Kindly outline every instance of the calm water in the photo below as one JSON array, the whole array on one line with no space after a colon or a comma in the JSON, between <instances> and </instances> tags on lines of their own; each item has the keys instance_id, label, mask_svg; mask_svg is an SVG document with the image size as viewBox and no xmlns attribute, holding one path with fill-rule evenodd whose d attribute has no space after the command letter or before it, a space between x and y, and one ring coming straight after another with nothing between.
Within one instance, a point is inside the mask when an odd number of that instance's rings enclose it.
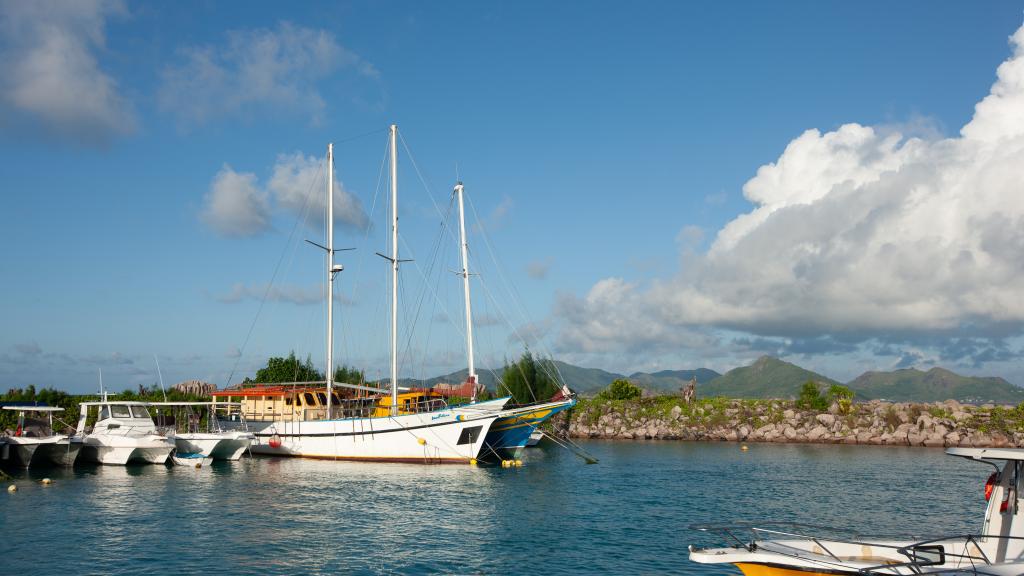
<instances>
[{"instance_id":1,"label":"calm water","mask_svg":"<svg viewBox=\"0 0 1024 576\"><path fill-rule=\"evenodd\" d=\"M711 543L704 534L687 529L692 523L776 519L842 526L861 533L921 535L978 530L983 512L982 486L991 468L943 455L942 450L881 447L752 445L743 453L736 444L596 442L582 444L602 461L589 466L561 449L531 450L522 469L337 463L311 460L259 458L197 470L159 466L79 467L72 471L36 470L18 477L19 492L0 496L0 574L94 573L98 574L183 573L285 574L328 573L387 574L622 573L723 574L687 561L687 544ZM55 479L51 487L29 482L46 476Z\"/></svg>"}]
</instances>

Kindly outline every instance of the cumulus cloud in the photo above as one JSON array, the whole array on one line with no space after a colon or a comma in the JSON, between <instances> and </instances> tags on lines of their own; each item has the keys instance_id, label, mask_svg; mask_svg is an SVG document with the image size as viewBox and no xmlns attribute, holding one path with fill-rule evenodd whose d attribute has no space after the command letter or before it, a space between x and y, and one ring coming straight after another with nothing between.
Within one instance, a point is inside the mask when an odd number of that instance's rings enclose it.
<instances>
[{"instance_id":1,"label":"cumulus cloud","mask_svg":"<svg viewBox=\"0 0 1024 576\"><path fill-rule=\"evenodd\" d=\"M742 189L754 208L722 227L705 254L683 253L681 273L643 285L615 278L599 281L585 297L566 297L558 305L562 345L597 350L614 343L643 348L664 338L676 343L695 327L710 326L759 335L807 340L837 334L845 343L892 338L914 341L940 334L971 339L946 351L954 357L1005 358L1005 347L984 343L1022 332L1024 317L1024 195L1024 27L1012 36L1013 56L998 68L997 80L959 136L941 139L909 137L892 128L846 124L831 132L806 131L790 143L776 162L761 167Z\"/></svg>"},{"instance_id":2,"label":"cumulus cloud","mask_svg":"<svg viewBox=\"0 0 1024 576\"><path fill-rule=\"evenodd\" d=\"M379 74L372 65L339 44L332 33L282 22L274 29L239 30L227 32L224 44L187 47L180 52L181 61L164 69L158 97L159 107L177 116L183 125L197 125L226 116L258 110L265 106L283 107L306 113L314 124L320 120L325 104L317 86L318 82L340 70L349 70L362 77L376 78Z\"/></svg>"},{"instance_id":3,"label":"cumulus cloud","mask_svg":"<svg viewBox=\"0 0 1024 576\"><path fill-rule=\"evenodd\" d=\"M201 217L204 222L221 235L241 237L257 235L270 228L270 210L267 193L259 188L255 174L235 172L229 165L225 164L215 176L205 198Z\"/></svg>"},{"instance_id":4,"label":"cumulus cloud","mask_svg":"<svg viewBox=\"0 0 1024 576\"><path fill-rule=\"evenodd\" d=\"M30 2L2 0L0 7L0 100L8 110L20 116L29 115L50 131L85 144L104 145L114 138L135 131L136 123L133 107L119 92L116 80L101 69L97 56L105 47L105 27L108 16L123 16L127 12L123 3L115 0L84 0L70 3L45 0Z\"/></svg>"},{"instance_id":5,"label":"cumulus cloud","mask_svg":"<svg viewBox=\"0 0 1024 576\"><path fill-rule=\"evenodd\" d=\"M273 194L278 205L300 215L305 211L314 214L326 214L326 194L319 189L313 189L317 184L325 182L324 176L318 177L324 162L319 158L298 152L291 154L278 155L268 187ZM369 219L359 199L345 189L335 173L334 186L334 210L335 224L359 230L365 230L369 225Z\"/></svg>"},{"instance_id":6,"label":"cumulus cloud","mask_svg":"<svg viewBox=\"0 0 1024 576\"><path fill-rule=\"evenodd\" d=\"M324 177L321 159L297 153L279 155L272 169L272 175L266 187L262 187L254 173L237 173L226 163L213 179L200 215L201 219L214 230L223 236L254 236L271 229L271 220L275 212L282 210L290 212L314 228L323 222L322 215L326 213L326 198L322 191ZM344 188L341 182L335 176L334 197L334 213L336 226L364 231L369 225L369 219L359 199Z\"/></svg>"}]
</instances>

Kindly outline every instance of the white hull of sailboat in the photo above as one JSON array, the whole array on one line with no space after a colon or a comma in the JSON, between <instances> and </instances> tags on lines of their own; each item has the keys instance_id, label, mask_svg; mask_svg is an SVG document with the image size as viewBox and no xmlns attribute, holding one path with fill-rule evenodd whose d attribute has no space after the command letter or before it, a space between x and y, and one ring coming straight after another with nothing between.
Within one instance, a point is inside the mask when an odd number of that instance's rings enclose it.
<instances>
[{"instance_id":1,"label":"white hull of sailboat","mask_svg":"<svg viewBox=\"0 0 1024 576\"><path fill-rule=\"evenodd\" d=\"M387 417L313 421L285 421L275 422L257 432L250 449L258 454L344 460L423 463L464 463L477 458L483 446L483 442L491 425L498 416L497 412L474 410L447 409L439 411Z\"/></svg>"}]
</instances>

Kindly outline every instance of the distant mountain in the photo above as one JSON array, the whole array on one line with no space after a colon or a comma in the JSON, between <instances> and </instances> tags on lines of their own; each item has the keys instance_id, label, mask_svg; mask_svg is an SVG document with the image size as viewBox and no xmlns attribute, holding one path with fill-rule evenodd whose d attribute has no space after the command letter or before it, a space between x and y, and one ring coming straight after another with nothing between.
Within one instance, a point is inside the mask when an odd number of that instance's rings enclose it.
<instances>
[{"instance_id":1,"label":"distant mountain","mask_svg":"<svg viewBox=\"0 0 1024 576\"><path fill-rule=\"evenodd\" d=\"M705 385L697 387L697 393L699 397L721 396L747 398L794 398L798 396L801 386L810 379L825 386L829 386L838 382L824 376L770 356L762 356L749 366L736 368L712 380Z\"/></svg>"},{"instance_id":2,"label":"distant mountain","mask_svg":"<svg viewBox=\"0 0 1024 576\"><path fill-rule=\"evenodd\" d=\"M941 368L936 367L925 372L915 369L903 369L890 372L868 371L846 385L860 396L871 399L884 399L894 401L907 401L926 402L953 399L963 402L984 403L1018 403L1024 401L1024 390L999 377L974 377L962 376Z\"/></svg>"},{"instance_id":3,"label":"distant mountain","mask_svg":"<svg viewBox=\"0 0 1024 576\"><path fill-rule=\"evenodd\" d=\"M677 392L695 377L699 386L707 383L722 375L714 370L703 368L693 370L665 370L652 373L636 372L627 377L631 382L646 389L665 393Z\"/></svg>"},{"instance_id":4,"label":"distant mountain","mask_svg":"<svg viewBox=\"0 0 1024 576\"><path fill-rule=\"evenodd\" d=\"M682 384L697 376L698 386L719 376L717 372L703 368L695 370L666 370L651 374L638 372L628 377L634 384L656 392L677 392ZM617 379L628 378L624 375L594 368L584 368L556 360L554 364L567 385L576 392L589 396L598 393ZM401 379L402 386L430 387L440 383L460 383L466 381L467 369L423 380ZM491 390L496 390L497 379L502 376L503 368L495 370L481 368L477 370L479 381Z\"/></svg>"}]
</instances>

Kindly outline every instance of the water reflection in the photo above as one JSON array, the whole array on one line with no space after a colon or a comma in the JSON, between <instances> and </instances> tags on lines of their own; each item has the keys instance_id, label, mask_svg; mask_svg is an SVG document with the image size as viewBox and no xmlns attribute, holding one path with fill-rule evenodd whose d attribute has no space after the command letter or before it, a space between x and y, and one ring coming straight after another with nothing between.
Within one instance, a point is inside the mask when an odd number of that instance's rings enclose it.
<instances>
[{"instance_id":1,"label":"water reflection","mask_svg":"<svg viewBox=\"0 0 1024 576\"><path fill-rule=\"evenodd\" d=\"M528 451L526 467L516 469L376 464L265 458L215 463L202 469L156 466L97 466L29 471L17 476L23 487L16 495L5 495L0 514L0 552L10 573L63 571L126 574L145 568L174 573L230 569L232 573L520 573L575 574L591 572L721 574L721 569L689 564L685 546L710 543L707 535L689 530L689 524L743 520L783 520L836 525L864 533L917 535L930 526L953 532L977 529L982 515L981 487L989 470L933 450L846 446L794 446L754 445L744 453L734 444L614 442L588 442L585 447L602 461L590 467L562 450ZM39 533L61 544L37 551ZM54 485L43 488L36 482L43 476L54 478Z\"/></svg>"}]
</instances>

